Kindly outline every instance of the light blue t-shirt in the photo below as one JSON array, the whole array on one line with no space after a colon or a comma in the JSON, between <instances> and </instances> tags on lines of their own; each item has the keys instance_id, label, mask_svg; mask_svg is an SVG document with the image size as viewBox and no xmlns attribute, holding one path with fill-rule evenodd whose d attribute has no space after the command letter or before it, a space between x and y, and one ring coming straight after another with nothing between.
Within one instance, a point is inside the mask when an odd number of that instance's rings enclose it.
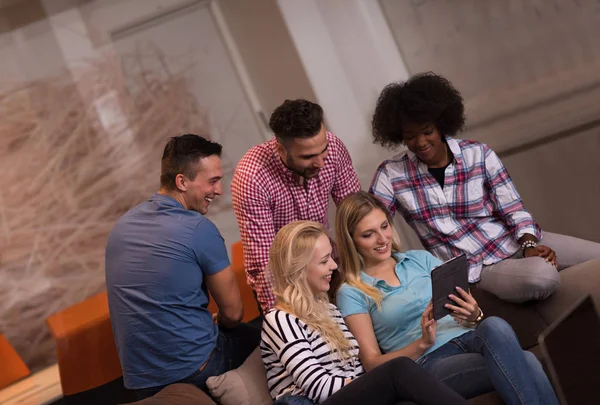
<instances>
[{"instance_id":1,"label":"light blue t-shirt","mask_svg":"<svg viewBox=\"0 0 600 405\"><path fill-rule=\"evenodd\" d=\"M216 345L218 328L207 308L209 299L204 276L218 273L230 265L223 238L214 224L198 212L187 210L177 201L165 195L155 194L149 199L129 211L117 221L109 236L106 249L106 282L111 320L117 348L123 371L125 388L138 389L170 384L191 375L204 363Z\"/></svg>"},{"instance_id":2,"label":"light blue t-shirt","mask_svg":"<svg viewBox=\"0 0 600 405\"><path fill-rule=\"evenodd\" d=\"M421 317L432 297L431 270L442 262L426 251L422 250L414 250L404 253L394 253L397 263L394 270L401 284L398 288L390 286L384 280L376 279L361 271L362 281L379 289L384 295L379 311L374 300L355 287L343 284L337 294L336 304L344 318L354 314L369 314L372 320L374 331L379 345L384 354L403 348L422 336L422 332L420 324ZM454 338L466 333L469 329L459 324L449 315L438 320L436 343L423 354L430 353Z\"/></svg>"}]
</instances>

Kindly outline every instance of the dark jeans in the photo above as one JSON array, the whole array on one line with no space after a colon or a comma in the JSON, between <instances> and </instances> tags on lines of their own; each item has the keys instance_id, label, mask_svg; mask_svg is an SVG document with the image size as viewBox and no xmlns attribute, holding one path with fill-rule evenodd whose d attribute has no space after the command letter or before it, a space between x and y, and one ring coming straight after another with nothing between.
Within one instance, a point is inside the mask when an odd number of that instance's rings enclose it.
<instances>
[{"instance_id":1,"label":"dark jeans","mask_svg":"<svg viewBox=\"0 0 600 405\"><path fill-rule=\"evenodd\" d=\"M395 405L403 401L425 405L437 405L441 404L450 405L457 404L466 405L467 401L447 386L440 382L409 358L402 357L388 361L355 380L335 393L320 404L327 405L368 404L387 405ZM274 405L308 405L313 403L308 398L299 396L286 396L275 401Z\"/></svg>"},{"instance_id":2,"label":"dark jeans","mask_svg":"<svg viewBox=\"0 0 600 405\"><path fill-rule=\"evenodd\" d=\"M234 328L230 329L219 327L219 333L215 347L210 358L202 370L198 369L190 375L182 380L173 382L174 383L186 383L195 385L210 395L206 386L206 381L209 377L223 374L226 372L239 367L260 343L260 329L244 323L243 323ZM144 399L153 396L167 385L135 390L135 394L138 400Z\"/></svg>"}]
</instances>

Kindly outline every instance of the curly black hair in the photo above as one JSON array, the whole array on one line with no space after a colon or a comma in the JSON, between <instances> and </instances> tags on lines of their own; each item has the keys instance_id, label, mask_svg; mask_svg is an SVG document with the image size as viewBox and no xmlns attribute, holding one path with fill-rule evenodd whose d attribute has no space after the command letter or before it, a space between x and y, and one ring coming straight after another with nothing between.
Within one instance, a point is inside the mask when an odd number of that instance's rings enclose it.
<instances>
[{"instance_id":1,"label":"curly black hair","mask_svg":"<svg viewBox=\"0 0 600 405\"><path fill-rule=\"evenodd\" d=\"M464 129L465 121L463 99L461 95L448 80L431 72L426 72L414 76L405 82L388 84L382 91L377 101L372 121L372 131L374 139L374 143L378 143L385 147L393 148L403 143L403 135L402 128L404 121L419 124L433 124L442 135L452 136Z\"/></svg>"},{"instance_id":2,"label":"curly black hair","mask_svg":"<svg viewBox=\"0 0 600 405\"><path fill-rule=\"evenodd\" d=\"M305 138L314 136L320 131L323 120L323 111L322 107L315 103L301 99L295 100L285 100L283 104L276 108L272 114L269 121L269 126L278 139L286 141L292 140L295 138Z\"/></svg>"}]
</instances>

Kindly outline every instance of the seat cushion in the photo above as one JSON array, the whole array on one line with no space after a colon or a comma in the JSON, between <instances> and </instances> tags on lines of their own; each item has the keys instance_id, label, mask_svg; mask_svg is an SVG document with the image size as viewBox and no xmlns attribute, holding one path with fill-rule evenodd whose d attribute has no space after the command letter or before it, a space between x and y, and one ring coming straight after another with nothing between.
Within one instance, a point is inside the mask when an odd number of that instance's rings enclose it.
<instances>
[{"instance_id":1,"label":"seat cushion","mask_svg":"<svg viewBox=\"0 0 600 405\"><path fill-rule=\"evenodd\" d=\"M238 369L232 370L219 376L209 378L206 383L213 397L217 399L221 405L270 405L273 403L267 386L266 373L261 356L260 348L256 348L246 360Z\"/></svg>"},{"instance_id":2,"label":"seat cushion","mask_svg":"<svg viewBox=\"0 0 600 405\"><path fill-rule=\"evenodd\" d=\"M504 405L504 403L496 391L490 393L484 394L468 400L468 403L472 405Z\"/></svg>"},{"instance_id":3,"label":"seat cushion","mask_svg":"<svg viewBox=\"0 0 600 405\"><path fill-rule=\"evenodd\" d=\"M208 395L194 385L189 384L175 383L164 388L152 397L129 404L130 405L217 405Z\"/></svg>"}]
</instances>

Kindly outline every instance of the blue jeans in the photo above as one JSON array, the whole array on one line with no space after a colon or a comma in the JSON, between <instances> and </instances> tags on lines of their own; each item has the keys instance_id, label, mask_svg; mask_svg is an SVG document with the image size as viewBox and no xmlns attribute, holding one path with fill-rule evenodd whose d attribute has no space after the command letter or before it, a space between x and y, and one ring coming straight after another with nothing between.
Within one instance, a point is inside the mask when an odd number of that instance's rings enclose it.
<instances>
[{"instance_id":1,"label":"blue jeans","mask_svg":"<svg viewBox=\"0 0 600 405\"><path fill-rule=\"evenodd\" d=\"M219 375L239 367L260 343L260 329L247 324L241 323L237 327L230 329L219 327L219 333L215 347L210 357L205 364L202 370L198 369L187 377L179 381L172 383L186 383L194 385L210 395L206 385L206 381L209 377ZM167 385L136 390L135 394L138 401L155 395Z\"/></svg>"},{"instance_id":2,"label":"blue jeans","mask_svg":"<svg viewBox=\"0 0 600 405\"><path fill-rule=\"evenodd\" d=\"M306 396L298 395L287 395L274 401L273 405L315 405L315 403Z\"/></svg>"},{"instance_id":3,"label":"blue jeans","mask_svg":"<svg viewBox=\"0 0 600 405\"><path fill-rule=\"evenodd\" d=\"M425 369L466 398L471 398L484 393L496 390L506 404L532 404L559 405L551 385L540 363L532 353L522 350L514 332L508 323L497 317L490 317L482 321L474 331L470 331L450 341L417 361Z\"/></svg>"}]
</instances>

